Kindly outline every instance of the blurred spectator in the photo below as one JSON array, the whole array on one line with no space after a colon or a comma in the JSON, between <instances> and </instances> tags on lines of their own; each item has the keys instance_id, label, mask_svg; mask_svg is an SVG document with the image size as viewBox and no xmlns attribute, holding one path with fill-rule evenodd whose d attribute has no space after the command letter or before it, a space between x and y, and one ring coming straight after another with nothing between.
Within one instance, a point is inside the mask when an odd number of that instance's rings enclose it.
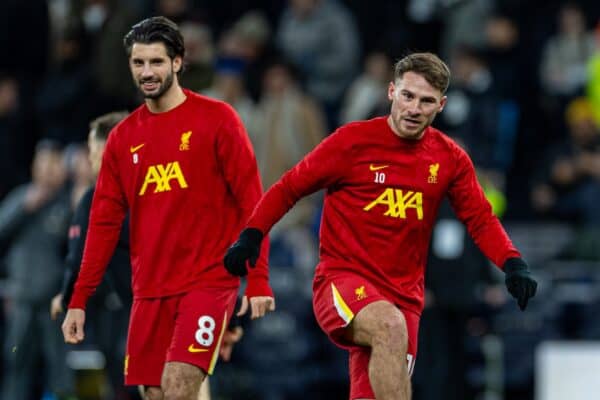
<instances>
[{"instance_id":1,"label":"blurred spectator","mask_svg":"<svg viewBox=\"0 0 600 400\"><path fill-rule=\"evenodd\" d=\"M53 48L53 60L52 67L41 86L36 98L36 110L44 130L43 137L60 141L64 144L71 142L82 142L85 138L84 133L88 122L94 113L97 101L95 87L88 60L86 56L86 43L85 32L78 21L72 20L62 32L58 32Z\"/></svg>"},{"instance_id":2,"label":"blurred spectator","mask_svg":"<svg viewBox=\"0 0 600 400\"><path fill-rule=\"evenodd\" d=\"M307 92L318 100L325 107L328 124L330 131L337 125L338 109L344 92L355 76L359 63L360 41L354 19L346 8L339 2L335 0L288 0L288 6L283 13L279 25L276 41L284 56L293 62L303 72L306 83Z\"/></svg>"},{"instance_id":3,"label":"blurred spectator","mask_svg":"<svg viewBox=\"0 0 600 400\"><path fill-rule=\"evenodd\" d=\"M263 78L263 89L257 112L259 116L257 128L251 137L254 145L264 185L268 188L279 179L281 175L293 166L322 140L327 132L323 115L315 100L303 92L296 77L294 67L285 62L275 62L268 67Z\"/></svg>"},{"instance_id":4,"label":"blurred spectator","mask_svg":"<svg viewBox=\"0 0 600 400\"><path fill-rule=\"evenodd\" d=\"M561 7L558 17L558 32L548 40L544 47L540 73L542 85L546 93L550 95L572 97L580 93L586 81L586 64L594 52L595 44L593 34L587 31L584 16L580 7L574 3L566 3Z\"/></svg>"},{"instance_id":5,"label":"blurred spectator","mask_svg":"<svg viewBox=\"0 0 600 400\"><path fill-rule=\"evenodd\" d=\"M477 0L473 1L457 0L441 0L442 5L445 6L442 12L445 26L441 38L442 43L441 48L441 54L446 59L451 58L453 53L458 46L465 45L474 48L481 48L485 46L486 38L484 33L486 24L494 9L495 0Z\"/></svg>"},{"instance_id":6,"label":"blurred spectator","mask_svg":"<svg viewBox=\"0 0 600 400\"><path fill-rule=\"evenodd\" d=\"M187 87L195 91L201 91L207 88L211 85L213 77L213 67L215 52L212 35L208 26L200 23L188 21L184 22L180 25L180 31L184 39L185 47L185 68L184 72L180 77L183 86Z\"/></svg>"},{"instance_id":7,"label":"blurred spectator","mask_svg":"<svg viewBox=\"0 0 600 400\"><path fill-rule=\"evenodd\" d=\"M238 58L223 58L218 59L215 66L215 73L212 86L201 92L207 96L224 101L233 106L238 113L249 133L253 130L255 107L254 103L246 92L243 79L244 61Z\"/></svg>"},{"instance_id":8,"label":"blurred spectator","mask_svg":"<svg viewBox=\"0 0 600 400\"><path fill-rule=\"evenodd\" d=\"M245 83L249 93L253 100L257 101L260 95L262 77L269 61L275 56L271 40L271 27L266 17L261 11L255 10L244 13L234 24L226 35L229 35L229 42L231 46L221 49L223 55L237 57L243 60L245 65L244 70L244 75Z\"/></svg>"},{"instance_id":9,"label":"blurred spectator","mask_svg":"<svg viewBox=\"0 0 600 400\"><path fill-rule=\"evenodd\" d=\"M591 103L586 98L577 98L570 103L566 111L566 119L570 137L550 148L545 156L540 161L531 194L531 199L534 209L543 215L551 216L591 227L598 226L600 222L600 212L598 208L598 199L600 199L600 131L594 121Z\"/></svg>"},{"instance_id":10,"label":"blurred spectator","mask_svg":"<svg viewBox=\"0 0 600 400\"><path fill-rule=\"evenodd\" d=\"M483 50L495 83L496 90L499 97L503 100L512 102L511 107L517 108L516 101L521 97L521 87L520 83L523 72L521 66L523 61L521 52L522 48L522 43L520 39L521 32L513 16L496 13L489 18L486 22L484 31L485 43Z\"/></svg>"},{"instance_id":11,"label":"blurred spectator","mask_svg":"<svg viewBox=\"0 0 600 400\"><path fill-rule=\"evenodd\" d=\"M449 102L441 116L440 122L449 134L461 140L471 150L471 155L475 164L494 178L495 183L502 187L505 179L505 175L512 161L514 142L516 134L516 120L509 124L501 123L509 118L502 103L498 98L493 76L482 52L466 46L461 46L454 51L451 64L453 72L453 78L448 93Z\"/></svg>"},{"instance_id":12,"label":"blurred spectator","mask_svg":"<svg viewBox=\"0 0 600 400\"><path fill-rule=\"evenodd\" d=\"M58 323L51 321L48 314L48 305L54 293L59 289L62 278L62 266L63 252L71 209L69 194L65 187L66 171L61 150L58 143L45 140L37 144L32 169L31 183L14 188L0 205L0 240L7 244L6 264L8 271L8 296L5 300L7 319L7 331L3 351L6 371L3 378L2 399L22 399L29 400L36 383L41 383L50 391L61 398L73 394L73 373L65 364L66 348ZM39 359L43 360L43 373L39 368Z\"/></svg>"},{"instance_id":13,"label":"blurred spectator","mask_svg":"<svg viewBox=\"0 0 600 400\"><path fill-rule=\"evenodd\" d=\"M27 155L26 150L23 145L24 140L23 123L23 115L20 105L20 87L15 77L0 72L0 172L0 200L17 184L25 181L28 174L26 164Z\"/></svg>"},{"instance_id":14,"label":"blurred spectator","mask_svg":"<svg viewBox=\"0 0 600 400\"><path fill-rule=\"evenodd\" d=\"M544 114L544 118L548 120L549 132L545 136L551 140L556 138L563 140L568 129L563 118L563 114L568 102L581 94L588 78L587 65L594 52L594 39L592 33L587 30L585 16L580 5L572 2L563 4L556 15L558 29L543 45L539 75L543 96L540 101Z\"/></svg>"},{"instance_id":15,"label":"blurred spectator","mask_svg":"<svg viewBox=\"0 0 600 400\"><path fill-rule=\"evenodd\" d=\"M72 208L75 209L81 198L81 197L95 181L95 177L89 158L88 148L84 145L79 143L72 143L65 147L64 152L71 192L71 200Z\"/></svg>"},{"instance_id":16,"label":"blurred spectator","mask_svg":"<svg viewBox=\"0 0 600 400\"><path fill-rule=\"evenodd\" d=\"M364 65L364 71L351 85L345 95L342 107L340 111L340 123L347 123L353 121L368 119L373 116L380 109L388 106L387 91L387 86L392 79L392 66L390 58L384 52L373 52L367 56Z\"/></svg>"},{"instance_id":17,"label":"blurred spectator","mask_svg":"<svg viewBox=\"0 0 600 400\"><path fill-rule=\"evenodd\" d=\"M294 68L285 62L276 62L266 69L263 81L263 89L257 112L257 122L254 130L250 131L264 187L268 188L299 161L321 141L327 134L324 115L314 100L302 91L295 75ZM315 238L311 231L311 227L317 208L315 195L300 201L275 227L271 234L272 244L271 256L276 257L278 244L283 246L291 252L293 258L287 264L302 266L311 273L317 260Z\"/></svg>"},{"instance_id":18,"label":"blurred spectator","mask_svg":"<svg viewBox=\"0 0 600 400\"><path fill-rule=\"evenodd\" d=\"M127 62L125 57L117 57L125 54L123 47L123 37L138 19L132 6L126 2L114 0L73 0L72 13L83 22L86 32L90 39L90 46L89 50L92 71L99 95L96 99L97 111L96 115L117 108L126 108L138 103L135 87L132 81ZM84 132L88 129L84 126L79 132Z\"/></svg>"}]
</instances>

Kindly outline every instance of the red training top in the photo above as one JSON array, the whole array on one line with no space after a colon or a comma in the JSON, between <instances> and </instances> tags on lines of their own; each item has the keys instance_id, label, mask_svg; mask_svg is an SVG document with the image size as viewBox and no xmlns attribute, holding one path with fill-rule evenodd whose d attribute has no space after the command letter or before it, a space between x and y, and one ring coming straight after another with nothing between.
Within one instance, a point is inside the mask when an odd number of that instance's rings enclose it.
<instances>
[{"instance_id":1,"label":"red training top","mask_svg":"<svg viewBox=\"0 0 600 400\"><path fill-rule=\"evenodd\" d=\"M134 298L164 297L185 292L200 286L238 287L240 279L229 274L223 266L223 257L227 248L237 237L262 193L257 165L250 141L240 119L232 108L225 103L185 90L186 101L168 112L152 114L144 104L115 127L108 138L92 204L88 233L80 272L69 308L84 308L87 300L100 282L118 239L122 221L128 209L130 214L132 281ZM247 296L273 296L268 283L267 257L269 241L265 241L257 267L249 270Z\"/></svg>"},{"instance_id":2,"label":"red training top","mask_svg":"<svg viewBox=\"0 0 600 400\"><path fill-rule=\"evenodd\" d=\"M247 225L266 233L300 198L322 188L326 188L320 235L320 261L315 276L345 271L351 271L367 279L397 304L420 314L424 299L424 271L430 238L438 208L443 198L447 195L459 219L466 224L468 231L485 255L497 265L502 266L507 258L520 256L493 212L477 180L472 162L464 150L441 132L431 127L427 128L421 140L407 140L396 136L387 123L386 117L347 124L322 141L318 146L268 190L255 209Z\"/></svg>"}]
</instances>

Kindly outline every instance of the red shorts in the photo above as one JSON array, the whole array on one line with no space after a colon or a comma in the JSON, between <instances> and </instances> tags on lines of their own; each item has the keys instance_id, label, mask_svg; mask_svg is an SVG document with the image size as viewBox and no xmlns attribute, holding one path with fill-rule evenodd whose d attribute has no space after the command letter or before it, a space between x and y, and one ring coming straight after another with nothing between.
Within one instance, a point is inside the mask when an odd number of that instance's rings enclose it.
<instances>
[{"instance_id":1,"label":"red shorts","mask_svg":"<svg viewBox=\"0 0 600 400\"><path fill-rule=\"evenodd\" d=\"M195 365L210 375L213 371L218 358L221 341L234 309L238 290L234 288L209 288L196 289L184 294L162 298L138 299L133 302L130 320L124 371L126 385L160 386L163 369L166 362L177 361Z\"/></svg>"},{"instance_id":2,"label":"red shorts","mask_svg":"<svg viewBox=\"0 0 600 400\"><path fill-rule=\"evenodd\" d=\"M345 330L358 312L371 303L382 300L394 303L392 300L382 295L376 287L360 276L350 273L339 273L325 277L316 277L313 286L313 307L317 321L323 330L335 344L349 351L350 399L375 399L369 380L368 367L370 356L370 348L353 344L344 338ZM406 320L408 333L407 361L409 373L412 374L417 350L419 315L411 311L398 307L402 312Z\"/></svg>"}]
</instances>

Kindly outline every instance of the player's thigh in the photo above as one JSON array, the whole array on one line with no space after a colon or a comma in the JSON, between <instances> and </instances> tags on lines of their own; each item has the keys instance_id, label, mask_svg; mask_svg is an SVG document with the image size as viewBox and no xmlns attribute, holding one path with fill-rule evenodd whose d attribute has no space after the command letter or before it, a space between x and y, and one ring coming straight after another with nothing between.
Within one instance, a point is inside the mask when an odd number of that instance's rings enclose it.
<instances>
[{"instance_id":1,"label":"player's thigh","mask_svg":"<svg viewBox=\"0 0 600 400\"><path fill-rule=\"evenodd\" d=\"M199 368L206 374L212 374L216 365L223 336L234 309L237 295L237 288L202 288L191 291L184 296L178 306L177 317L170 347L167 356L167 362L176 362L188 364Z\"/></svg>"},{"instance_id":2,"label":"player's thigh","mask_svg":"<svg viewBox=\"0 0 600 400\"><path fill-rule=\"evenodd\" d=\"M134 301L131 312L124 369L126 385L143 385L149 387L160 387L163 370L174 329L177 305L180 300L180 296L173 296L168 298L146 299L139 299Z\"/></svg>"},{"instance_id":3,"label":"player's thigh","mask_svg":"<svg viewBox=\"0 0 600 400\"><path fill-rule=\"evenodd\" d=\"M377 288L365 279L357 275L349 273L339 273L324 277L318 277L315 281L313 287L313 307L316 319L320 326L335 344L343 348L349 348L355 345L347 333L348 327L352 325L355 318L362 310L372 304L387 300L378 290Z\"/></svg>"}]
</instances>

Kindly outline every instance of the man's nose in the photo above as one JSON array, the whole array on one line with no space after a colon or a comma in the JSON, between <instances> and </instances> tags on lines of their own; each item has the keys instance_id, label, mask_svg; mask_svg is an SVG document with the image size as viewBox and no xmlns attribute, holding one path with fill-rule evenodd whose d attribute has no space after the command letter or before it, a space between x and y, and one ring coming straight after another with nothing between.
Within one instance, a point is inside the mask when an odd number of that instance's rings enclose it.
<instances>
[{"instance_id":1,"label":"man's nose","mask_svg":"<svg viewBox=\"0 0 600 400\"><path fill-rule=\"evenodd\" d=\"M418 99L413 99L408 105L408 110L410 114L420 114L421 112L420 105L420 101L419 103Z\"/></svg>"},{"instance_id":2,"label":"man's nose","mask_svg":"<svg viewBox=\"0 0 600 400\"><path fill-rule=\"evenodd\" d=\"M153 72L151 68L149 63L145 63L142 72L142 77L148 77L153 75Z\"/></svg>"}]
</instances>

